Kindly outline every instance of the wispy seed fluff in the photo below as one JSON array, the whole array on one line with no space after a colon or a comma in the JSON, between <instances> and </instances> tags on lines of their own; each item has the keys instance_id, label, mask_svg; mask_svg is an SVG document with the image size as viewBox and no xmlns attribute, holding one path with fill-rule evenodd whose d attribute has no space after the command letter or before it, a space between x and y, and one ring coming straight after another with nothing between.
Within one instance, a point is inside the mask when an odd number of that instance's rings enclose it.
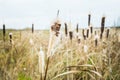
<instances>
[{"instance_id":1,"label":"wispy seed fluff","mask_svg":"<svg viewBox=\"0 0 120 80\"><path fill-rule=\"evenodd\" d=\"M40 47L39 58L39 73L40 71L43 75L45 72L45 55L42 49L42 47ZM41 65L41 66L40 67L40 65Z\"/></svg>"},{"instance_id":2,"label":"wispy seed fluff","mask_svg":"<svg viewBox=\"0 0 120 80\"><path fill-rule=\"evenodd\" d=\"M34 43L32 39L31 38L29 41L30 45L32 45L33 47Z\"/></svg>"},{"instance_id":3,"label":"wispy seed fluff","mask_svg":"<svg viewBox=\"0 0 120 80\"><path fill-rule=\"evenodd\" d=\"M84 45L84 53L87 53L88 51L88 46L86 45Z\"/></svg>"}]
</instances>

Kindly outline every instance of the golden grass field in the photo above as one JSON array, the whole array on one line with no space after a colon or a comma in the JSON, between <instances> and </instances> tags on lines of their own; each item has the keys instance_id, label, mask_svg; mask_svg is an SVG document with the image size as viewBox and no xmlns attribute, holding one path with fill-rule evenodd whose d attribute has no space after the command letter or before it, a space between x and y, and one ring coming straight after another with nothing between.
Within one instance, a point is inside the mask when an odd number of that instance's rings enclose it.
<instances>
[{"instance_id":1,"label":"golden grass field","mask_svg":"<svg viewBox=\"0 0 120 80\"><path fill-rule=\"evenodd\" d=\"M53 49L51 53L55 55L50 56L48 71L47 75L46 80L120 80L120 28L111 28L110 31L109 37L107 40L106 36L106 32L104 32L103 38L102 40L98 39L98 46L95 46L95 42L93 36L88 38L86 41L82 39L79 45L77 42L77 40L75 36L72 41L72 42L68 39L70 38L65 38L63 37L57 45ZM40 47L41 47L45 54L45 67L46 69L47 56L46 52L47 54L49 39L50 35L48 30L36 30L32 35L31 30L6 30L6 39L5 44L3 40L2 30L0 30L0 80L41 80L41 72L39 72L39 64L43 63L39 61L39 57L38 55L40 51ZM12 46L10 43L8 33L10 32L14 33L13 34L13 41ZM84 48L85 42L88 48L87 52L84 51ZM80 29L79 31L80 35L82 32ZM99 30L101 29L97 29L97 31Z\"/></svg>"}]
</instances>

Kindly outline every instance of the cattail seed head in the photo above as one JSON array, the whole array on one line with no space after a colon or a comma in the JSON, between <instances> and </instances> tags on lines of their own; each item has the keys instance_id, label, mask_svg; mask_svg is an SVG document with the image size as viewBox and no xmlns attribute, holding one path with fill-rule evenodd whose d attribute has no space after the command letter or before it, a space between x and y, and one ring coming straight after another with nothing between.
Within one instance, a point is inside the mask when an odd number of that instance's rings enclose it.
<instances>
[{"instance_id":1,"label":"cattail seed head","mask_svg":"<svg viewBox=\"0 0 120 80\"><path fill-rule=\"evenodd\" d=\"M68 23L65 23L65 33L66 37L68 33L67 24Z\"/></svg>"},{"instance_id":2,"label":"cattail seed head","mask_svg":"<svg viewBox=\"0 0 120 80\"><path fill-rule=\"evenodd\" d=\"M84 32L84 28L82 31L83 38L85 36Z\"/></svg>"},{"instance_id":3,"label":"cattail seed head","mask_svg":"<svg viewBox=\"0 0 120 80\"><path fill-rule=\"evenodd\" d=\"M81 37L79 35L78 40L78 44L82 43L81 42Z\"/></svg>"},{"instance_id":4,"label":"cattail seed head","mask_svg":"<svg viewBox=\"0 0 120 80\"><path fill-rule=\"evenodd\" d=\"M88 26L90 26L91 16L91 14L88 14Z\"/></svg>"},{"instance_id":5,"label":"cattail seed head","mask_svg":"<svg viewBox=\"0 0 120 80\"><path fill-rule=\"evenodd\" d=\"M95 46L99 45L98 44L98 41L99 37L96 33L95 38Z\"/></svg>"},{"instance_id":6,"label":"cattail seed head","mask_svg":"<svg viewBox=\"0 0 120 80\"><path fill-rule=\"evenodd\" d=\"M12 33L9 33L9 36L11 40L12 38Z\"/></svg>"},{"instance_id":7,"label":"cattail seed head","mask_svg":"<svg viewBox=\"0 0 120 80\"><path fill-rule=\"evenodd\" d=\"M105 17L102 17L101 24L101 35L104 31L105 21Z\"/></svg>"},{"instance_id":8,"label":"cattail seed head","mask_svg":"<svg viewBox=\"0 0 120 80\"><path fill-rule=\"evenodd\" d=\"M59 21L57 21L51 26L51 30L54 31L56 36L58 36L60 29L61 25Z\"/></svg>"},{"instance_id":9,"label":"cattail seed head","mask_svg":"<svg viewBox=\"0 0 120 80\"><path fill-rule=\"evenodd\" d=\"M69 31L69 36L71 41L73 37L73 32L71 31Z\"/></svg>"},{"instance_id":10,"label":"cattail seed head","mask_svg":"<svg viewBox=\"0 0 120 80\"><path fill-rule=\"evenodd\" d=\"M109 27L107 30L106 38L110 37L109 36Z\"/></svg>"},{"instance_id":11,"label":"cattail seed head","mask_svg":"<svg viewBox=\"0 0 120 80\"><path fill-rule=\"evenodd\" d=\"M93 28L94 27L90 26L90 31L92 35L93 32Z\"/></svg>"},{"instance_id":12,"label":"cattail seed head","mask_svg":"<svg viewBox=\"0 0 120 80\"><path fill-rule=\"evenodd\" d=\"M78 40L78 44L80 44L81 40L79 38Z\"/></svg>"},{"instance_id":13,"label":"cattail seed head","mask_svg":"<svg viewBox=\"0 0 120 80\"><path fill-rule=\"evenodd\" d=\"M86 40L87 36L85 34L84 36L84 40Z\"/></svg>"},{"instance_id":14,"label":"cattail seed head","mask_svg":"<svg viewBox=\"0 0 120 80\"><path fill-rule=\"evenodd\" d=\"M32 24L32 33L34 33L34 24Z\"/></svg>"},{"instance_id":15,"label":"cattail seed head","mask_svg":"<svg viewBox=\"0 0 120 80\"><path fill-rule=\"evenodd\" d=\"M3 35L4 37L6 33L5 24L3 24Z\"/></svg>"},{"instance_id":16,"label":"cattail seed head","mask_svg":"<svg viewBox=\"0 0 120 80\"><path fill-rule=\"evenodd\" d=\"M9 33L10 43L12 43L12 33Z\"/></svg>"},{"instance_id":17,"label":"cattail seed head","mask_svg":"<svg viewBox=\"0 0 120 80\"><path fill-rule=\"evenodd\" d=\"M97 45L98 41L99 40L95 39L95 48Z\"/></svg>"},{"instance_id":18,"label":"cattail seed head","mask_svg":"<svg viewBox=\"0 0 120 80\"><path fill-rule=\"evenodd\" d=\"M89 29L87 29L87 35L86 35L88 39L89 35Z\"/></svg>"},{"instance_id":19,"label":"cattail seed head","mask_svg":"<svg viewBox=\"0 0 120 80\"><path fill-rule=\"evenodd\" d=\"M95 32L95 36L97 34L96 30Z\"/></svg>"},{"instance_id":20,"label":"cattail seed head","mask_svg":"<svg viewBox=\"0 0 120 80\"><path fill-rule=\"evenodd\" d=\"M101 32L100 37L100 39L102 39L102 35L103 36Z\"/></svg>"},{"instance_id":21,"label":"cattail seed head","mask_svg":"<svg viewBox=\"0 0 120 80\"><path fill-rule=\"evenodd\" d=\"M79 28L78 30L79 26L77 23L76 30L77 34L79 30Z\"/></svg>"}]
</instances>

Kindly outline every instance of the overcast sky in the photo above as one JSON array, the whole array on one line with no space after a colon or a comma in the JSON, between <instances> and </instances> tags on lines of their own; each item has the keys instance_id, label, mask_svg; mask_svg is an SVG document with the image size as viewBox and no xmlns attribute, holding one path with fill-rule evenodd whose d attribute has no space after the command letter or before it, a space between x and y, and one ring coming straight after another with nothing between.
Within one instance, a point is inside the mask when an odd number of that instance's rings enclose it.
<instances>
[{"instance_id":1,"label":"overcast sky","mask_svg":"<svg viewBox=\"0 0 120 80\"><path fill-rule=\"evenodd\" d=\"M35 25L35 29L44 29L49 28L51 24L56 17L57 12L58 8L60 10L60 14L59 16L62 24L65 22L71 22L71 23L74 28L76 24L79 23L79 27L87 27L88 19L88 15L90 12L92 16L92 20L91 22L93 26L100 26L101 18L104 14L106 17L106 26L111 26L113 25L115 20L120 16L120 0L0 0L0 28L2 28L2 24L4 23L6 24L6 28L10 28L21 29L27 27L31 27L32 23L36 24Z\"/></svg>"}]
</instances>

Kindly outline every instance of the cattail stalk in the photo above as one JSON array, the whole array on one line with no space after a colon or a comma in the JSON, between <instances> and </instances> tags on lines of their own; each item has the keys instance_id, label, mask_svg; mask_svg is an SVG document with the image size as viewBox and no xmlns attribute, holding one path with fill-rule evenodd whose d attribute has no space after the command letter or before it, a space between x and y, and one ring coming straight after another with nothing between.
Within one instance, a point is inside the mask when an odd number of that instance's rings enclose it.
<instances>
[{"instance_id":1,"label":"cattail stalk","mask_svg":"<svg viewBox=\"0 0 120 80\"><path fill-rule=\"evenodd\" d=\"M34 33L34 24L32 24L32 33Z\"/></svg>"},{"instance_id":2,"label":"cattail stalk","mask_svg":"<svg viewBox=\"0 0 120 80\"><path fill-rule=\"evenodd\" d=\"M88 14L88 26L90 26L91 16L91 14Z\"/></svg>"},{"instance_id":3,"label":"cattail stalk","mask_svg":"<svg viewBox=\"0 0 120 80\"><path fill-rule=\"evenodd\" d=\"M65 34L67 38L68 31L67 27L67 23L65 23Z\"/></svg>"}]
</instances>

